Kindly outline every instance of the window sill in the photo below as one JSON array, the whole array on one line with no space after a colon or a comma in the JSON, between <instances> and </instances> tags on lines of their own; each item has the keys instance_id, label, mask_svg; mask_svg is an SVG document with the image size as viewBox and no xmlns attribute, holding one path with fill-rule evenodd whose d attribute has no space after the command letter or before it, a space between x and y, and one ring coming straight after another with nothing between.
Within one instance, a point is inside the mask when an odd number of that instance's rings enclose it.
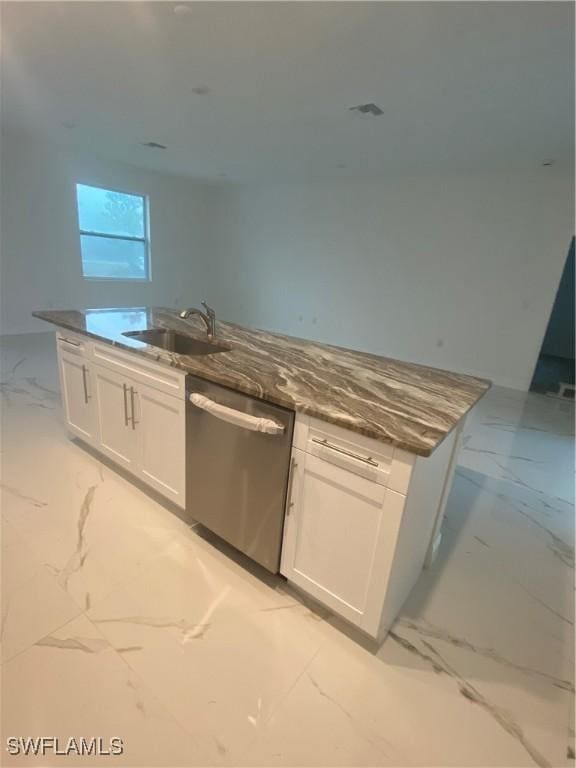
<instances>
[{"instance_id":1,"label":"window sill","mask_svg":"<svg viewBox=\"0 0 576 768\"><path fill-rule=\"evenodd\" d=\"M145 284L153 282L150 277L144 278L126 278L104 277L89 277L83 275L82 278L87 281L94 282L104 282L127 283L132 283Z\"/></svg>"}]
</instances>

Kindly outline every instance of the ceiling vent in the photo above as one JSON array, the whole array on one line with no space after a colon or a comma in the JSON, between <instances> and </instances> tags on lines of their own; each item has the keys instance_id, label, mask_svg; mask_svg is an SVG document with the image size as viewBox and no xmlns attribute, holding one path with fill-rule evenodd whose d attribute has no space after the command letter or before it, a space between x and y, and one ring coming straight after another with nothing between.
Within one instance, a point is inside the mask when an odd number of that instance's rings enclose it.
<instances>
[{"instance_id":1,"label":"ceiling vent","mask_svg":"<svg viewBox=\"0 0 576 768\"><path fill-rule=\"evenodd\" d=\"M374 103L367 103L348 108L351 111L359 113L363 115L370 115L376 117L383 115L383 110L379 106Z\"/></svg>"},{"instance_id":2,"label":"ceiling vent","mask_svg":"<svg viewBox=\"0 0 576 768\"><path fill-rule=\"evenodd\" d=\"M167 148L167 146L153 141L149 141L151 142L142 142L141 145L148 148L158 149L162 149L163 150Z\"/></svg>"}]
</instances>

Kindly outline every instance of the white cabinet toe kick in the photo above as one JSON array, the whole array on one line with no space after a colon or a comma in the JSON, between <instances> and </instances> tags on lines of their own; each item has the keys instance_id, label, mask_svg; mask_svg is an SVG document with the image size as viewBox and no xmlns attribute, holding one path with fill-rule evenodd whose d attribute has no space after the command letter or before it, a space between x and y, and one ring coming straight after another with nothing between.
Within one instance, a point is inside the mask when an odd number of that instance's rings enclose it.
<instances>
[{"instance_id":1,"label":"white cabinet toe kick","mask_svg":"<svg viewBox=\"0 0 576 768\"><path fill-rule=\"evenodd\" d=\"M282 543L280 573L296 586L371 637L382 641L425 565L430 565L438 545L440 527L451 481L463 421L427 459L313 418L296 414ZM99 451L179 506L186 509L186 373L65 330L57 331L57 345L64 415L68 431Z\"/></svg>"}]
</instances>

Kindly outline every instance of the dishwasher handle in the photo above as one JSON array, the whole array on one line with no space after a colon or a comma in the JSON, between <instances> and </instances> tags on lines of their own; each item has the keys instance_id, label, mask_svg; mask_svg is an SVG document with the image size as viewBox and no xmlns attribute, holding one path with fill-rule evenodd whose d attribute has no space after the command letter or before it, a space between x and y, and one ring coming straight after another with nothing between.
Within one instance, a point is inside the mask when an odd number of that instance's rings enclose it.
<instances>
[{"instance_id":1,"label":"dishwasher handle","mask_svg":"<svg viewBox=\"0 0 576 768\"><path fill-rule=\"evenodd\" d=\"M199 393L191 393L188 398L192 404L219 419L245 429L252 431L273 435L282 435L285 431L285 427L274 420L256 416L225 406L210 399Z\"/></svg>"}]
</instances>

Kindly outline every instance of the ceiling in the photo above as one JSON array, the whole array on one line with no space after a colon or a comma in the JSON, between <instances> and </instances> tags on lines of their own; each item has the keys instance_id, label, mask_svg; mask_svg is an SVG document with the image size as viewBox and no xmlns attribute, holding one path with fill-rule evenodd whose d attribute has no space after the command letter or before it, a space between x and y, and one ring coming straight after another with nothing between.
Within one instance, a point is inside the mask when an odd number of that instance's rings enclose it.
<instances>
[{"instance_id":1,"label":"ceiling","mask_svg":"<svg viewBox=\"0 0 576 768\"><path fill-rule=\"evenodd\" d=\"M44 129L64 141L133 164L206 179L271 180L335 179L349 176L366 178L445 171L533 168L552 158L557 166L572 167L574 50L573 3L564 2L211 2L2 2L2 123L16 130ZM350 111L350 107L372 101L384 111L379 118ZM142 147L150 140L168 146L165 150Z\"/></svg>"}]
</instances>

